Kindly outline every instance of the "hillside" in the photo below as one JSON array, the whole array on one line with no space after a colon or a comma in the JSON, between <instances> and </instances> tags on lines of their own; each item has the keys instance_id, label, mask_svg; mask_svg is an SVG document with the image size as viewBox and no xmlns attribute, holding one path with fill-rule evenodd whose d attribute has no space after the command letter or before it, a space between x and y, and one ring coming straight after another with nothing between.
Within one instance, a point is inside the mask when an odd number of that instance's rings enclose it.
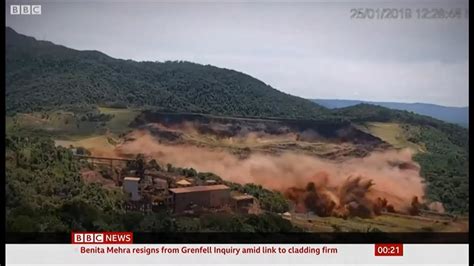
<instances>
[{"instance_id":1,"label":"hillside","mask_svg":"<svg viewBox=\"0 0 474 266\"><path fill-rule=\"evenodd\" d=\"M376 121L378 127L391 128L389 134L393 134L394 125L400 130L400 134L406 146L418 146L422 152L417 153L414 158L421 166L421 175L426 179L428 196L432 200L441 201L449 211L458 212L468 212L469 206L468 202L469 194L469 147L468 130L457 125L444 122L425 116L418 115L405 111L392 110L384 107L367 104L359 104L354 106L333 110L336 115L347 118L353 122L371 129ZM383 138L377 130L372 129L371 134Z\"/></svg>"},{"instance_id":2,"label":"hillside","mask_svg":"<svg viewBox=\"0 0 474 266\"><path fill-rule=\"evenodd\" d=\"M312 101L327 108L341 108L353 106L361 103L365 103L384 107L399 110L409 111L418 114L432 117L446 122L458 124L467 128L469 117L468 119L469 111L468 107L450 107L432 104L420 103L409 103L387 102L377 102L354 100L323 99L312 99Z\"/></svg>"},{"instance_id":3,"label":"hillside","mask_svg":"<svg viewBox=\"0 0 474 266\"><path fill-rule=\"evenodd\" d=\"M420 151L415 158L422 166L422 174L428 182L428 195L431 200L442 201L449 212L468 212L468 133L467 129L426 116L419 115L406 111L394 110L375 105L363 104L331 110L304 99L283 93L250 76L236 71L186 62L138 62L115 59L96 51L78 51L22 35L6 27L6 94L7 132L15 136L24 135L55 137L92 137L112 133L118 135L129 129L129 123L138 115L146 113L142 110L210 114L233 117L288 118L314 122L314 120L331 124L350 121L355 125L367 128L368 132L400 149L405 146L414 147ZM107 106L120 108L103 108Z\"/></svg>"},{"instance_id":4,"label":"hillside","mask_svg":"<svg viewBox=\"0 0 474 266\"><path fill-rule=\"evenodd\" d=\"M316 118L330 111L307 100L283 93L248 75L232 70L186 62L139 62L115 59L96 51L77 51L45 41L41 41L19 34L10 28L6 28L6 103L6 114L54 109L61 106L122 105L133 107L147 107L163 110L206 113L237 116L256 116L298 118Z\"/></svg>"}]
</instances>

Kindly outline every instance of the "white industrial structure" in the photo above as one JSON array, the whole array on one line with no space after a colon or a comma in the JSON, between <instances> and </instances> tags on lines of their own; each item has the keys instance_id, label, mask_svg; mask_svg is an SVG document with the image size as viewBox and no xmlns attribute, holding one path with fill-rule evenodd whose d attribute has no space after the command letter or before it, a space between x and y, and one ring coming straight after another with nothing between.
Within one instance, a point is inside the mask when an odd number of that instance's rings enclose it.
<instances>
[{"instance_id":1,"label":"white industrial structure","mask_svg":"<svg viewBox=\"0 0 474 266\"><path fill-rule=\"evenodd\" d=\"M123 188L124 192L129 194L132 201L136 201L140 200L139 188L139 184L140 178L136 177L125 177L123 183Z\"/></svg>"}]
</instances>

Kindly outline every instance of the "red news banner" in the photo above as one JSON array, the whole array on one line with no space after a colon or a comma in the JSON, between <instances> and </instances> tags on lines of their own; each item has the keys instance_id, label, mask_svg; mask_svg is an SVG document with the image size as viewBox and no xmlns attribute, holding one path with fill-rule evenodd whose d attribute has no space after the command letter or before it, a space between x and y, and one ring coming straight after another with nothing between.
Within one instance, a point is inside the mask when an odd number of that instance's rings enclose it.
<instances>
[{"instance_id":1,"label":"red news banner","mask_svg":"<svg viewBox=\"0 0 474 266\"><path fill-rule=\"evenodd\" d=\"M133 244L133 232L103 232L99 233L95 232L71 232L71 243L74 244Z\"/></svg>"},{"instance_id":2,"label":"red news banner","mask_svg":"<svg viewBox=\"0 0 474 266\"><path fill-rule=\"evenodd\" d=\"M328 254L338 254L338 248L327 246L300 246L302 245L286 247L262 246L263 245L244 247L207 245L190 247L185 245L178 247L165 246L153 247L118 247L110 246L106 247L96 246L89 246L100 244L133 244L133 233L129 232L104 232L100 233L92 232L73 232L71 235L71 244L84 244L80 248L80 254L143 254L147 255L156 254L211 254L230 255L253 254L311 254L315 255ZM403 256L403 244L375 244L375 256Z\"/></svg>"}]
</instances>

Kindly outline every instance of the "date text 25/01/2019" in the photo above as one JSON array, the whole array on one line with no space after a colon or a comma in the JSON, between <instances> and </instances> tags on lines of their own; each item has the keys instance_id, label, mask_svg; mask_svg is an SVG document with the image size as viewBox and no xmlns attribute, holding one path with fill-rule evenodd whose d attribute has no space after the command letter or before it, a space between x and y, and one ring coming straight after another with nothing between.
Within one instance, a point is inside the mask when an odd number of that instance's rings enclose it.
<instances>
[{"instance_id":1,"label":"date text 25/01/2019","mask_svg":"<svg viewBox=\"0 0 474 266\"><path fill-rule=\"evenodd\" d=\"M413 19L468 19L468 9L464 8L351 8L350 11L350 19L366 19L387 20L402 19L400 20Z\"/></svg>"}]
</instances>

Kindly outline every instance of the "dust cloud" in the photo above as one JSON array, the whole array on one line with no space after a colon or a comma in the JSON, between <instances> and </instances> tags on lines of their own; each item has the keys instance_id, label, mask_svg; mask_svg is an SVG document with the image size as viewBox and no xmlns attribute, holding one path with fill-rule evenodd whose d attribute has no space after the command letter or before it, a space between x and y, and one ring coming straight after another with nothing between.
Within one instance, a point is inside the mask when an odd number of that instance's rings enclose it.
<instances>
[{"instance_id":1,"label":"dust cloud","mask_svg":"<svg viewBox=\"0 0 474 266\"><path fill-rule=\"evenodd\" d=\"M413 199L422 200L424 195L425 187L423 180L419 173L419 167L412 159L412 153L408 150L391 150L383 152L374 152L363 158L353 158L340 163L293 152L289 152L278 155L253 153L244 160L225 151L188 145L176 145L162 144L146 130L137 130L131 134L131 139L116 148L115 152L117 156L140 153L156 159L162 163L170 163L177 166L191 168L204 172L213 172L226 180L242 184L249 183L260 184L266 188L281 191L298 206L312 206L328 215L338 214L344 217L353 210L357 212L367 212L367 217L375 214L382 208L408 213L413 207ZM297 196L298 192L304 191L305 196Z\"/></svg>"}]
</instances>

